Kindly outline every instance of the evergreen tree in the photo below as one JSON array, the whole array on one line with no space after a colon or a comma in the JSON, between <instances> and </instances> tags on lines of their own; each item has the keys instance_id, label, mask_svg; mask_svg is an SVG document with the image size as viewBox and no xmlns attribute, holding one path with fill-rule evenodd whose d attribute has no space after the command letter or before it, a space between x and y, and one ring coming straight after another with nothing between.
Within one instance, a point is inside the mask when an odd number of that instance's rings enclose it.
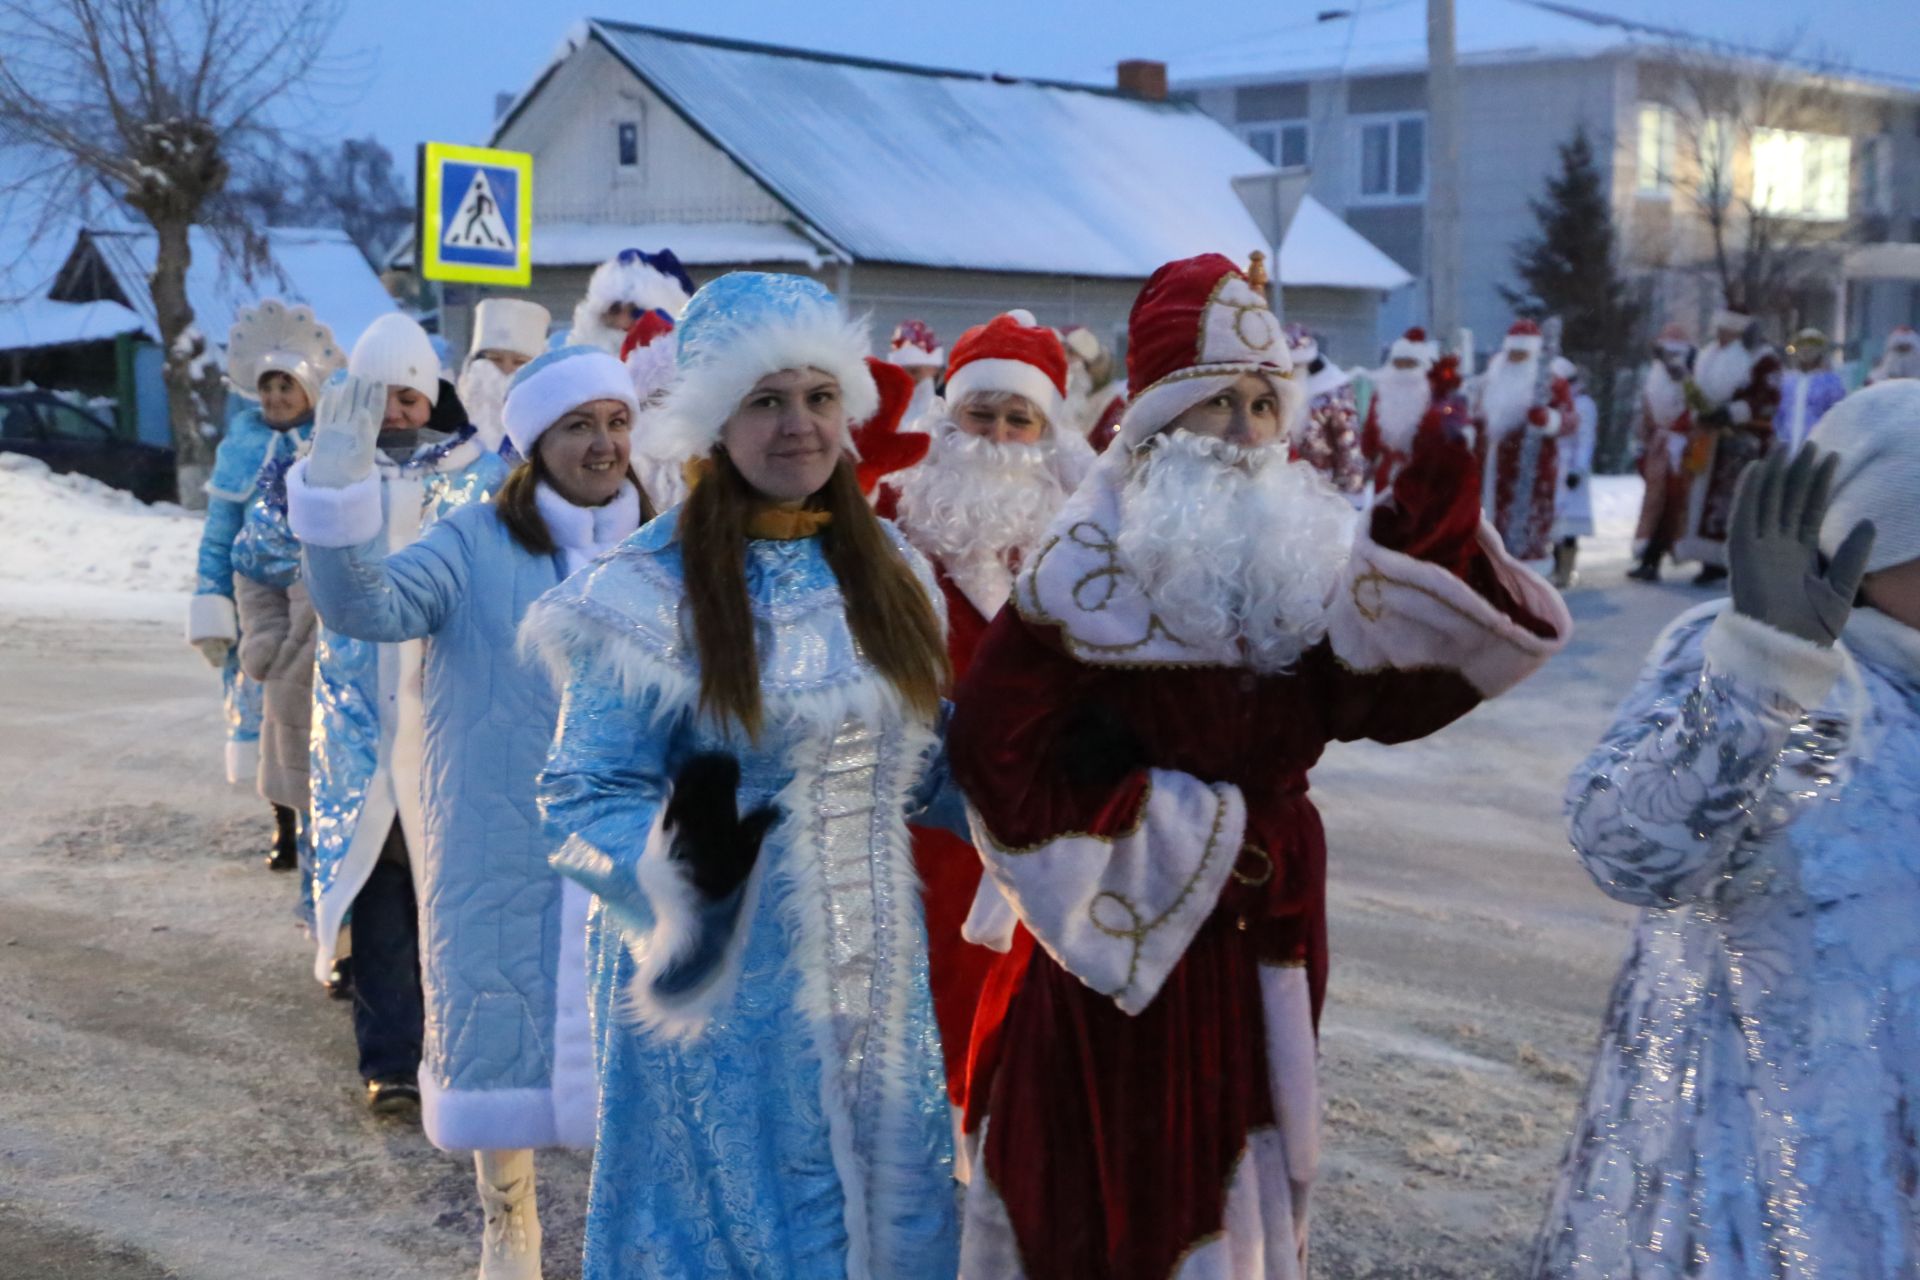
<instances>
[{"instance_id":1,"label":"evergreen tree","mask_svg":"<svg viewBox=\"0 0 1920 1280\"><path fill-rule=\"evenodd\" d=\"M1582 126L1559 149L1559 171L1547 178L1545 197L1528 201L1539 230L1516 244L1511 263L1524 288L1499 290L1507 302L1522 314L1537 317L1556 315L1562 319L1564 355L1591 371L1590 390L1600 411L1599 457L1612 462L1622 458L1627 414L1615 413L1614 393L1620 370L1631 367L1642 310L1618 269L1612 206L1587 133Z\"/></svg>"}]
</instances>

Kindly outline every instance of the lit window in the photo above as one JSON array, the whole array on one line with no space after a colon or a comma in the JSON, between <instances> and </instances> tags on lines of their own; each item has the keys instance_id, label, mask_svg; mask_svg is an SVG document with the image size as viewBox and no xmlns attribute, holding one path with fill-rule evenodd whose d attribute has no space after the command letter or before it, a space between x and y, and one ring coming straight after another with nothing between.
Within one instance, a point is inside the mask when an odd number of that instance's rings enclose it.
<instances>
[{"instance_id":1,"label":"lit window","mask_svg":"<svg viewBox=\"0 0 1920 1280\"><path fill-rule=\"evenodd\" d=\"M623 167L633 167L639 163L639 143L638 124L633 122L619 122L617 128L618 164Z\"/></svg>"},{"instance_id":2,"label":"lit window","mask_svg":"<svg viewBox=\"0 0 1920 1280\"><path fill-rule=\"evenodd\" d=\"M1675 117L1672 109L1656 104L1640 104L1638 119L1637 188L1642 195L1665 195L1671 190L1675 134Z\"/></svg>"},{"instance_id":3,"label":"lit window","mask_svg":"<svg viewBox=\"0 0 1920 1280\"><path fill-rule=\"evenodd\" d=\"M1362 120L1359 125L1359 158L1358 195L1361 200L1380 203L1405 203L1418 201L1425 195L1425 138L1426 120L1424 114Z\"/></svg>"},{"instance_id":4,"label":"lit window","mask_svg":"<svg viewBox=\"0 0 1920 1280\"><path fill-rule=\"evenodd\" d=\"M1848 215L1850 184L1851 141L1847 138L1759 127L1753 131L1752 148L1753 174L1753 203L1757 209L1776 216L1813 221L1844 221Z\"/></svg>"}]
</instances>

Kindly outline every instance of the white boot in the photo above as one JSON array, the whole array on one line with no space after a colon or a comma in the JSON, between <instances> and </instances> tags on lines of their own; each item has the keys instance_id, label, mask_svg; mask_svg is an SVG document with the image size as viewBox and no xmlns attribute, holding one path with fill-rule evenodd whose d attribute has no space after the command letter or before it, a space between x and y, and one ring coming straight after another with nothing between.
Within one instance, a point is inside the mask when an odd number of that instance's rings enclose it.
<instances>
[{"instance_id":1,"label":"white boot","mask_svg":"<svg viewBox=\"0 0 1920 1280\"><path fill-rule=\"evenodd\" d=\"M478 1280L541 1280L540 1252L541 1232L537 1214L533 1154L531 1150L476 1152L477 1183L484 1215L483 1248Z\"/></svg>"}]
</instances>

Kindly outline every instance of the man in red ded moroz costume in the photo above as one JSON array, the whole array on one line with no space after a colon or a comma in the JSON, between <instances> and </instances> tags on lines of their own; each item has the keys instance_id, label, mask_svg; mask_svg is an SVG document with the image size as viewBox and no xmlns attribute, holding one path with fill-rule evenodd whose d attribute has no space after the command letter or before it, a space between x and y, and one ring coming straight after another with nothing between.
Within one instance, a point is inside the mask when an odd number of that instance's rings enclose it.
<instances>
[{"instance_id":1,"label":"man in red ded moroz costume","mask_svg":"<svg viewBox=\"0 0 1920 1280\"><path fill-rule=\"evenodd\" d=\"M1515 321L1475 386L1474 414L1484 466L1482 497L1487 516L1513 558L1543 571L1552 564L1552 535L1559 492L1559 455L1564 440L1577 430L1578 418L1567 381L1553 377L1540 328L1532 319Z\"/></svg>"},{"instance_id":2,"label":"man in red ded moroz costume","mask_svg":"<svg viewBox=\"0 0 1920 1280\"><path fill-rule=\"evenodd\" d=\"M1440 356L1438 344L1428 339L1425 330L1417 327L1409 329L1391 344L1386 364L1368 376L1373 388L1361 434L1361 447L1377 494L1387 493L1395 476L1411 457L1414 438L1433 403L1434 393L1429 376Z\"/></svg>"},{"instance_id":3,"label":"man in red ded moroz costume","mask_svg":"<svg viewBox=\"0 0 1920 1280\"><path fill-rule=\"evenodd\" d=\"M928 558L947 603L949 656L956 679L965 675L987 626L1006 603L1019 567L1038 545L1061 505L1094 461L1094 453L1068 414L1068 360L1061 338L1023 311L1013 311L970 329L955 343L945 378L945 395L920 422L934 439L926 460L881 482L874 505ZM979 992L995 953L962 939L961 928L978 891L982 864L971 845L941 828L913 827L915 862L922 880L928 927L931 985L954 1102L961 1103L971 1026Z\"/></svg>"},{"instance_id":4,"label":"man in red ded moroz costume","mask_svg":"<svg viewBox=\"0 0 1920 1280\"><path fill-rule=\"evenodd\" d=\"M1530 674L1566 641L1571 622L1557 593L1513 561L1480 517L1476 462L1458 427L1417 432L1413 456L1373 511L1362 517L1306 463L1289 460L1287 431L1303 400L1276 317L1230 259L1211 254L1162 266L1130 313L1130 404L1115 442L1056 517L957 687L950 764L969 797L987 877L968 934L1005 950L983 992L969 1065L967 1130L978 1151L965 1210L961 1275L968 1280L1291 1280L1305 1271L1307 1198L1317 1159L1316 1020L1326 983L1325 842L1305 777L1329 741L1366 738L1395 743L1429 734Z\"/></svg>"}]
</instances>

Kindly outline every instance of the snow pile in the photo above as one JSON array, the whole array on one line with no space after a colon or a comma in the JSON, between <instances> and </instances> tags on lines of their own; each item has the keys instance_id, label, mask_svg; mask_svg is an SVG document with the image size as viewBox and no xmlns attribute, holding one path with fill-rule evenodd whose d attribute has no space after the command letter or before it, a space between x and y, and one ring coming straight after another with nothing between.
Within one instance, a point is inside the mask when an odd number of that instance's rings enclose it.
<instances>
[{"instance_id":1,"label":"snow pile","mask_svg":"<svg viewBox=\"0 0 1920 1280\"><path fill-rule=\"evenodd\" d=\"M173 504L146 505L130 494L84 476L53 473L44 462L21 454L0 453L0 604L13 613L87 614L92 616L179 617L184 612L183 594L192 591L202 518Z\"/></svg>"}]
</instances>

